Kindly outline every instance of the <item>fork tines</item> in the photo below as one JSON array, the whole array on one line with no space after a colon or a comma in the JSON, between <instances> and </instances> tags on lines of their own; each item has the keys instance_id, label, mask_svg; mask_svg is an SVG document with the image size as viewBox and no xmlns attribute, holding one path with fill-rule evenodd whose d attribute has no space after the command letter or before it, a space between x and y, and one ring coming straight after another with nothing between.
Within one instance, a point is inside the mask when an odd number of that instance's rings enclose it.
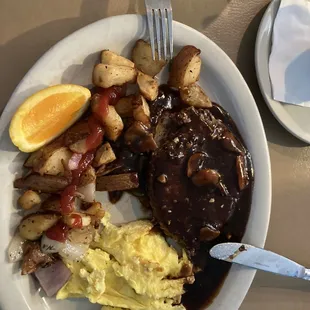
<instances>
[{"instance_id":1,"label":"fork tines","mask_svg":"<svg viewBox=\"0 0 310 310\"><path fill-rule=\"evenodd\" d=\"M145 0L145 5L146 7L148 24L152 54L154 61L156 58L156 50L158 55L158 60L162 59L167 60L173 58L173 45L172 22L172 8L170 0ZM167 51L167 45L169 48L169 57ZM157 49L155 43L156 41Z\"/></svg>"}]
</instances>

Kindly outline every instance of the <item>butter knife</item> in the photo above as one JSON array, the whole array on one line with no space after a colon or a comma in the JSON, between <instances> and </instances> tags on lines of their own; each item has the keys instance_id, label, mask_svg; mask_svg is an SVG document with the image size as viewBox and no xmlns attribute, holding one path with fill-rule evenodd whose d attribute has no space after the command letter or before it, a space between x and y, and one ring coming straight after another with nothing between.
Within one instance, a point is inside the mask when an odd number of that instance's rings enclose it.
<instances>
[{"instance_id":1,"label":"butter knife","mask_svg":"<svg viewBox=\"0 0 310 310\"><path fill-rule=\"evenodd\" d=\"M211 257L232 263L236 263L244 266L280 275L308 280L310 280L310 270L299 264L285 257L270 251L255 247L251 245L240 243L222 243L215 246L211 248L210 253Z\"/></svg>"}]
</instances>

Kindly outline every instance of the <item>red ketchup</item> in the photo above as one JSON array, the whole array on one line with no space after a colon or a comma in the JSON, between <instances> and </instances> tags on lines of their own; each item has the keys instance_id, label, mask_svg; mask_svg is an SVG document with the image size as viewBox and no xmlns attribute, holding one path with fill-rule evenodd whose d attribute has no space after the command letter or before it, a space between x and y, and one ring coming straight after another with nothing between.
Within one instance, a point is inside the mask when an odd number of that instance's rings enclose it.
<instances>
[{"instance_id":1,"label":"red ketchup","mask_svg":"<svg viewBox=\"0 0 310 310\"><path fill-rule=\"evenodd\" d=\"M100 95L100 98L98 103L95 109L94 113L99 120L104 120L108 114L109 110L109 105L115 105L119 99L125 95L126 87L125 85L124 87L118 86L113 86L105 89L103 88L96 89L96 93Z\"/></svg>"},{"instance_id":2,"label":"red ketchup","mask_svg":"<svg viewBox=\"0 0 310 310\"><path fill-rule=\"evenodd\" d=\"M78 186L81 174L84 172L94 159L94 150L90 151L83 155L80 161L77 169L73 170L72 171L72 181L70 185L66 187L62 193L61 192L60 204L61 210L63 214L69 214L73 212L74 211L74 207L75 195L77 187Z\"/></svg>"},{"instance_id":3,"label":"red ketchup","mask_svg":"<svg viewBox=\"0 0 310 310\"><path fill-rule=\"evenodd\" d=\"M87 168L92 162L94 158L94 150L93 150L86 153L82 156L82 158L79 163L78 168L72 171L72 180L71 184L78 185L79 183L80 177L81 175Z\"/></svg>"},{"instance_id":4,"label":"red ketchup","mask_svg":"<svg viewBox=\"0 0 310 310\"><path fill-rule=\"evenodd\" d=\"M90 131L90 135L86 138L86 146L88 150L91 150L97 148L102 142L104 131L99 121L93 116L93 115L89 117L88 122L88 126Z\"/></svg>"},{"instance_id":5,"label":"red ketchup","mask_svg":"<svg viewBox=\"0 0 310 310\"><path fill-rule=\"evenodd\" d=\"M60 220L54 226L50 228L46 231L46 236L51 239L54 240L61 242L65 242L66 240L69 229L69 227Z\"/></svg>"},{"instance_id":6,"label":"red ketchup","mask_svg":"<svg viewBox=\"0 0 310 310\"><path fill-rule=\"evenodd\" d=\"M71 224L72 228L82 228L83 226L82 222L82 218L81 215L77 214L74 214L70 215L73 220L73 223Z\"/></svg>"},{"instance_id":7,"label":"red ketchup","mask_svg":"<svg viewBox=\"0 0 310 310\"><path fill-rule=\"evenodd\" d=\"M61 210L63 214L70 214L74 209L74 205L76 188L77 186L73 184L67 186L61 194L60 202Z\"/></svg>"}]
</instances>

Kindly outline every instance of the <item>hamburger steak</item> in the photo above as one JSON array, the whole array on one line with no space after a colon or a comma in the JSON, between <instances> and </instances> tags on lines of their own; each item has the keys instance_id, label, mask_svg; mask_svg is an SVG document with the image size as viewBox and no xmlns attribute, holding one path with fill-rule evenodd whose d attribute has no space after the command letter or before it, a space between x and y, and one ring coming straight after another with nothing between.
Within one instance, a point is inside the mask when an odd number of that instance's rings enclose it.
<instances>
[{"instance_id":1,"label":"hamburger steak","mask_svg":"<svg viewBox=\"0 0 310 310\"><path fill-rule=\"evenodd\" d=\"M241 206L239 202L244 191L249 187L253 177L253 172L250 154L245 147L239 134L233 122L227 112L215 103L211 109L199 109L183 105L178 96L178 92L162 86L158 99L150 104L153 125L155 129L154 134L158 147L152 154L150 161L148 179L148 193L154 216L164 231L182 244L190 256L195 256L202 243L207 243L218 238L225 229L236 211L240 211Z\"/></svg>"}]
</instances>

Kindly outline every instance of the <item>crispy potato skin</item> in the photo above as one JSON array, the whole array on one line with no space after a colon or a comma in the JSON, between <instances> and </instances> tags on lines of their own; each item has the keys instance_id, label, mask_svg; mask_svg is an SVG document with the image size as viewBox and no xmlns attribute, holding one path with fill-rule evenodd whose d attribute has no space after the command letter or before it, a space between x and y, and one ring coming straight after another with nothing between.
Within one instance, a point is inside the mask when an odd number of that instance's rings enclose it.
<instances>
[{"instance_id":1,"label":"crispy potato skin","mask_svg":"<svg viewBox=\"0 0 310 310\"><path fill-rule=\"evenodd\" d=\"M54 214L32 214L22 220L19 226L19 232L21 236L22 237L28 240L36 240L40 238L43 233L51 227L56 224L56 223L60 217L60 215Z\"/></svg>"},{"instance_id":2,"label":"crispy potato skin","mask_svg":"<svg viewBox=\"0 0 310 310\"><path fill-rule=\"evenodd\" d=\"M193 84L188 85L190 86L185 86L180 88L180 95L183 102L191 106L193 106L197 108L208 108L212 107L212 103L208 96L206 95L200 86L195 83Z\"/></svg>"},{"instance_id":3,"label":"crispy potato skin","mask_svg":"<svg viewBox=\"0 0 310 310\"><path fill-rule=\"evenodd\" d=\"M118 54L108 50L103 50L101 54L101 63L103 64L116 65L121 66L125 66L133 68L135 67L135 64L133 62L126 58L119 55Z\"/></svg>"},{"instance_id":4,"label":"crispy potato skin","mask_svg":"<svg viewBox=\"0 0 310 310\"><path fill-rule=\"evenodd\" d=\"M158 94L158 83L155 79L148 75L141 72L138 73L137 82L138 86L141 93L147 100L153 101L157 98Z\"/></svg>"},{"instance_id":5,"label":"crispy potato skin","mask_svg":"<svg viewBox=\"0 0 310 310\"><path fill-rule=\"evenodd\" d=\"M168 85L174 87L178 88L186 86L196 82L199 78L200 71L201 67L201 60L199 56L201 51L193 46L189 45L182 48L180 52L174 57L172 61L171 70L169 76Z\"/></svg>"},{"instance_id":6,"label":"crispy potato skin","mask_svg":"<svg viewBox=\"0 0 310 310\"><path fill-rule=\"evenodd\" d=\"M163 60L153 60L152 55L151 48L150 44L141 39L136 41L136 43L132 51L132 59L135 64L136 68L142 72L153 77L160 72L163 67L165 66L166 62ZM156 58L158 59L158 54Z\"/></svg>"},{"instance_id":7,"label":"crispy potato skin","mask_svg":"<svg viewBox=\"0 0 310 310\"><path fill-rule=\"evenodd\" d=\"M93 84L100 87L107 88L114 86L120 86L126 83L135 83L137 76L137 70L134 68L123 66L104 64L97 64L93 71Z\"/></svg>"}]
</instances>

